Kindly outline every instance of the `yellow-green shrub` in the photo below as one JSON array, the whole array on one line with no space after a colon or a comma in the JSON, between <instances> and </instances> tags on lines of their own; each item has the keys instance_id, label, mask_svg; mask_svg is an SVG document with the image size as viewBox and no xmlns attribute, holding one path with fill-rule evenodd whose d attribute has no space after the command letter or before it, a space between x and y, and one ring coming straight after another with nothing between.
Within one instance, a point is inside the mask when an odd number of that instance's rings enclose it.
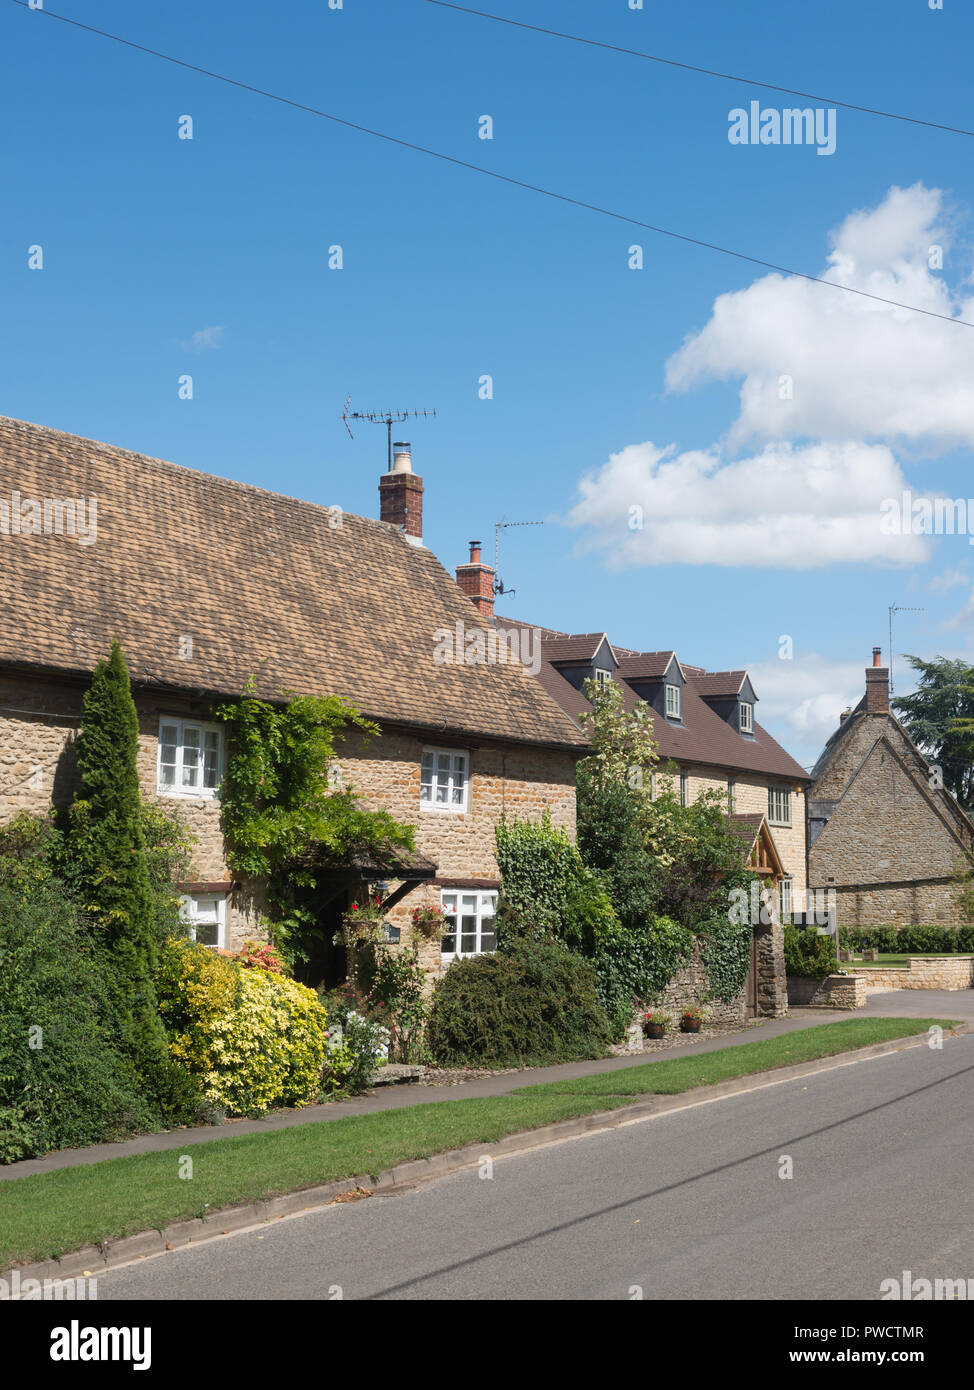
<instances>
[{"instance_id":1,"label":"yellow-green shrub","mask_svg":"<svg viewBox=\"0 0 974 1390\"><path fill-rule=\"evenodd\" d=\"M313 991L286 977L261 969L246 968L195 942L172 940L162 949L157 992L172 1057L197 1079L204 1101L234 1114L257 1114L279 1105L302 1106L317 1100L325 1048L326 1011Z\"/></svg>"}]
</instances>

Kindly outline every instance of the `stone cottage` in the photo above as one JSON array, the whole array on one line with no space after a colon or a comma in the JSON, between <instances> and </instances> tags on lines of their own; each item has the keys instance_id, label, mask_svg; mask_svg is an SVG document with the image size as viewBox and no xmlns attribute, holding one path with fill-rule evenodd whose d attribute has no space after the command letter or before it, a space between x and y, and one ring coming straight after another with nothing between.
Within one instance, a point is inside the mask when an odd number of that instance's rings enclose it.
<instances>
[{"instance_id":1,"label":"stone cottage","mask_svg":"<svg viewBox=\"0 0 974 1390\"><path fill-rule=\"evenodd\" d=\"M323 942L310 976L333 984L343 971L329 943L341 913L364 884L378 880L393 933L408 941L412 908L424 902L443 907L455 926L442 943L423 943L423 964L433 972L457 956L491 949L498 879L493 827L503 816L539 816L547 808L554 824L575 831L575 763L588 746L577 726L513 656L470 661L465 650L444 651L444 635L487 638L488 628L422 541L422 488L405 445L380 481L380 521L352 515L32 424L0 417L0 821L70 799L74 777L72 746L92 668L118 634L126 654L140 721L141 783L146 796L178 809L197 837L191 878L181 885L185 914L197 939L233 950L257 931L262 885L235 881L226 866L218 791L225 759L222 728L208 716L213 701L238 696L249 676L258 674L260 695L271 700L285 693L345 696L382 729L366 748L355 737L342 746L334 779L358 792L364 805L416 826L416 851L391 867L353 862L332 873L317 902Z\"/></svg>"},{"instance_id":2,"label":"stone cottage","mask_svg":"<svg viewBox=\"0 0 974 1390\"><path fill-rule=\"evenodd\" d=\"M921 754L889 707L889 670L881 665L881 648L873 648L873 665L866 669L865 694L854 710L846 710L816 764L808 797L810 888L835 890L839 926L960 923L953 874L958 863L974 849L974 825L942 785L936 771Z\"/></svg>"}]
</instances>

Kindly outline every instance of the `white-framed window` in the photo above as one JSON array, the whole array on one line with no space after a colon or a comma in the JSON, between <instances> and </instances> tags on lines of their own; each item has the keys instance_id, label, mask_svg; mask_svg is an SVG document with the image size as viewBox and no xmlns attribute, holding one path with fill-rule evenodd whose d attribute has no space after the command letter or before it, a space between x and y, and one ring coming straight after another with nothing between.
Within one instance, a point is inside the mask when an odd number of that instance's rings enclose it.
<instances>
[{"instance_id":1,"label":"white-framed window","mask_svg":"<svg viewBox=\"0 0 974 1390\"><path fill-rule=\"evenodd\" d=\"M779 888L780 914L782 922L786 924L790 922L792 911L792 894L793 880L789 878L784 878L780 881Z\"/></svg>"},{"instance_id":2,"label":"white-framed window","mask_svg":"<svg viewBox=\"0 0 974 1390\"><path fill-rule=\"evenodd\" d=\"M740 727L742 733L753 733L753 704L746 702L741 702L740 709Z\"/></svg>"},{"instance_id":3,"label":"white-framed window","mask_svg":"<svg viewBox=\"0 0 974 1390\"><path fill-rule=\"evenodd\" d=\"M494 926L497 898L497 891L442 890L441 895L441 907L446 923L441 943L441 958L450 960L492 952L497 948Z\"/></svg>"},{"instance_id":4,"label":"white-framed window","mask_svg":"<svg viewBox=\"0 0 974 1390\"><path fill-rule=\"evenodd\" d=\"M689 774L685 772L681 772L680 777L680 804L683 806L689 806Z\"/></svg>"},{"instance_id":5,"label":"white-framed window","mask_svg":"<svg viewBox=\"0 0 974 1390\"><path fill-rule=\"evenodd\" d=\"M180 915L183 921L189 924L191 939L207 946L225 948L226 942L226 895L221 893L193 893L182 895L180 902Z\"/></svg>"},{"instance_id":6,"label":"white-framed window","mask_svg":"<svg viewBox=\"0 0 974 1390\"><path fill-rule=\"evenodd\" d=\"M464 812L467 808L468 770L468 756L466 752L426 747L422 752L421 765L420 803L422 809L456 812Z\"/></svg>"},{"instance_id":7,"label":"white-framed window","mask_svg":"<svg viewBox=\"0 0 974 1390\"><path fill-rule=\"evenodd\" d=\"M611 671L604 669L596 668L595 673L595 679L599 687L603 688L612 681L613 677Z\"/></svg>"},{"instance_id":8,"label":"white-framed window","mask_svg":"<svg viewBox=\"0 0 974 1390\"><path fill-rule=\"evenodd\" d=\"M158 747L157 788L159 794L170 796L211 797L216 795L223 772L223 732L218 726L163 716L160 720Z\"/></svg>"},{"instance_id":9,"label":"white-framed window","mask_svg":"<svg viewBox=\"0 0 974 1390\"><path fill-rule=\"evenodd\" d=\"M681 690L679 686L667 684L665 687L665 710L667 718L677 719L681 719Z\"/></svg>"},{"instance_id":10,"label":"white-framed window","mask_svg":"<svg viewBox=\"0 0 974 1390\"><path fill-rule=\"evenodd\" d=\"M786 826L791 825L790 800L790 791L786 788L771 786L769 790L769 804L768 819L771 824Z\"/></svg>"},{"instance_id":11,"label":"white-framed window","mask_svg":"<svg viewBox=\"0 0 974 1390\"><path fill-rule=\"evenodd\" d=\"M727 784L728 813L732 814L736 811L736 783L735 779L728 779Z\"/></svg>"}]
</instances>

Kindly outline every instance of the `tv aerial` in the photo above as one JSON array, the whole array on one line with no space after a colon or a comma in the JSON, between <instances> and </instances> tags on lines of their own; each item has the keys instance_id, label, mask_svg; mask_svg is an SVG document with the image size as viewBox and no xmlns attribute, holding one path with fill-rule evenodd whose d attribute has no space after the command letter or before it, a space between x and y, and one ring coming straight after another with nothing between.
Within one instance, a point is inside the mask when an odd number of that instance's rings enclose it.
<instances>
[{"instance_id":1,"label":"tv aerial","mask_svg":"<svg viewBox=\"0 0 974 1390\"><path fill-rule=\"evenodd\" d=\"M346 397L342 418L350 437L354 439L350 421L360 421L385 425L387 429L387 458L389 470L392 470L392 426L403 422L410 417L435 417L437 412L433 410L417 410L353 411L349 409L351 402L351 395Z\"/></svg>"},{"instance_id":2,"label":"tv aerial","mask_svg":"<svg viewBox=\"0 0 974 1390\"><path fill-rule=\"evenodd\" d=\"M893 666L894 662L893 641L893 624L894 614L901 612L922 613L926 610L921 607L907 607L899 606L895 602L888 607L889 621L889 691L891 695L894 689L893 680Z\"/></svg>"},{"instance_id":3,"label":"tv aerial","mask_svg":"<svg viewBox=\"0 0 974 1390\"><path fill-rule=\"evenodd\" d=\"M499 562L500 536L502 531L512 527L539 526L543 525L544 521L507 521L503 515L499 522L495 523L494 574L494 589L495 595L512 595L516 593L515 589L505 587L499 573Z\"/></svg>"}]
</instances>

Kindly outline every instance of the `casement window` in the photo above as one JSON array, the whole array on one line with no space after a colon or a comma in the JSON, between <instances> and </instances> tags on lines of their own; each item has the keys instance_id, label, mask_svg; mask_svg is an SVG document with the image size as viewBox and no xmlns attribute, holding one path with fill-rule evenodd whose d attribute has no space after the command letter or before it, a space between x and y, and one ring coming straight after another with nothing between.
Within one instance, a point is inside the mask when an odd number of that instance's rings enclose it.
<instances>
[{"instance_id":1,"label":"casement window","mask_svg":"<svg viewBox=\"0 0 974 1390\"><path fill-rule=\"evenodd\" d=\"M733 814L736 809L736 781L733 779L728 779L727 784L728 813Z\"/></svg>"},{"instance_id":2,"label":"casement window","mask_svg":"<svg viewBox=\"0 0 974 1390\"><path fill-rule=\"evenodd\" d=\"M680 802L682 806L689 806L689 776L686 772L681 772L680 777Z\"/></svg>"},{"instance_id":3,"label":"casement window","mask_svg":"<svg viewBox=\"0 0 974 1390\"><path fill-rule=\"evenodd\" d=\"M444 933L441 943L441 958L450 960L492 952L497 948L494 926L497 898L497 891L443 891L441 893L441 906L445 921Z\"/></svg>"},{"instance_id":4,"label":"casement window","mask_svg":"<svg viewBox=\"0 0 974 1390\"><path fill-rule=\"evenodd\" d=\"M421 809L463 813L467 809L468 789L468 753L434 748L427 748L422 751L420 797Z\"/></svg>"},{"instance_id":5,"label":"casement window","mask_svg":"<svg viewBox=\"0 0 974 1390\"><path fill-rule=\"evenodd\" d=\"M741 702L740 707L740 727L742 733L753 733L753 704L746 702Z\"/></svg>"},{"instance_id":6,"label":"casement window","mask_svg":"<svg viewBox=\"0 0 974 1390\"><path fill-rule=\"evenodd\" d=\"M613 678L611 671L598 668L595 671L595 679L599 687L603 688L611 682Z\"/></svg>"},{"instance_id":7,"label":"casement window","mask_svg":"<svg viewBox=\"0 0 974 1390\"><path fill-rule=\"evenodd\" d=\"M681 690L679 686L667 684L665 688L665 708L666 718L681 720Z\"/></svg>"},{"instance_id":8,"label":"casement window","mask_svg":"<svg viewBox=\"0 0 974 1390\"><path fill-rule=\"evenodd\" d=\"M189 925L192 940L208 946L226 948L226 895L218 893L184 894L180 900L180 918Z\"/></svg>"},{"instance_id":9,"label":"casement window","mask_svg":"<svg viewBox=\"0 0 974 1390\"><path fill-rule=\"evenodd\" d=\"M219 727L193 721L179 720L164 717L160 720L159 735L157 789L160 794L172 796L211 797L216 795L223 772L223 735Z\"/></svg>"},{"instance_id":10,"label":"casement window","mask_svg":"<svg viewBox=\"0 0 974 1390\"><path fill-rule=\"evenodd\" d=\"M780 881L779 888L780 915L782 922L786 924L790 923L792 911L792 895L793 879L785 878Z\"/></svg>"},{"instance_id":11,"label":"casement window","mask_svg":"<svg viewBox=\"0 0 974 1390\"><path fill-rule=\"evenodd\" d=\"M769 802L768 819L771 824L786 826L791 825L790 798L790 792L787 788L775 787L769 787Z\"/></svg>"}]
</instances>

